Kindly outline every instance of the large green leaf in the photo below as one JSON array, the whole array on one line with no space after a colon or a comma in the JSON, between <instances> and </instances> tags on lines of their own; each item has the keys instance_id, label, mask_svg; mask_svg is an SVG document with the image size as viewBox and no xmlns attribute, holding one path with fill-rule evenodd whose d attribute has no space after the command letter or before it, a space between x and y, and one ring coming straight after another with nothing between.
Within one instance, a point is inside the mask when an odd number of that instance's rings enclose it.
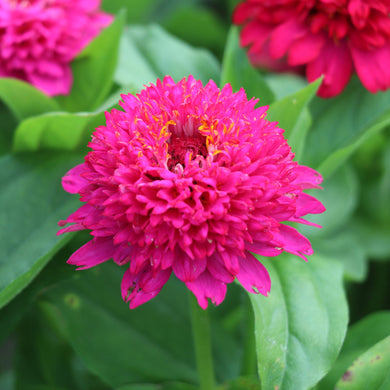
<instances>
[{"instance_id":1,"label":"large green leaf","mask_svg":"<svg viewBox=\"0 0 390 390\"><path fill-rule=\"evenodd\" d=\"M344 338L347 325L347 306L342 283L342 268L340 264L316 255L311 256L308 263L291 255L283 255L276 258L260 258L261 262L265 265L270 274L272 283L271 291L268 297L250 294L255 316L255 330L258 361L258 370L262 385L262 390L306 390L314 386L327 372L336 358Z\"/></svg>"},{"instance_id":2,"label":"large green leaf","mask_svg":"<svg viewBox=\"0 0 390 390\"><path fill-rule=\"evenodd\" d=\"M332 234L324 237L314 238L311 240L316 253L320 254L324 257L339 261L343 265L344 271L344 276L346 280L359 281L363 281L367 274L367 264L368 260L365 249L361 244L359 237L351 232L349 228L349 222L347 225L336 231Z\"/></svg>"},{"instance_id":3,"label":"large green leaf","mask_svg":"<svg viewBox=\"0 0 390 390\"><path fill-rule=\"evenodd\" d=\"M47 320L40 316L40 312L36 306L33 306L33 310L23 322L19 330L18 335L15 362L15 390L32 390L38 388L51 388L54 390L77 389L75 381L72 374L72 349L52 331Z\"/></svg>"},{"instance_id":4,"label":"large green leaf","mask_svg":"<svg viewBox=\"0 0 390 390\"><path fill-rule=\"evenodd\" d=\"M390 336L381 341L357 358L354 363L344 374L337 384L335 390L359 390L363 389L378 390L388 390L390 387Z\"/></svg>"},{"instance_id":5,"label":"large green leaf","mask_svg":"<svg viewBox=\"0 0 390 390\"><path fill-rule=\"evenodd\" d=\"M304 150L307 132L311 123L311 119L307 107L311 100L314 96L319 87L321 82L321 78L310 84L304 88L273 103L270 107L267 113L267 119L278 122L279 127L283 128L285 131L284 135L288 140L293 152L297 153L297 159L299 160Z\"/></svg>"},{"instance_id":6,"label":"large green leaf","mask_svg":"<svg viewBox=\"0 0 390 390\"><path fill-rule=\"evenodd\" d=\"M91 134L96 126L105 124L104 112L90 113L61 113L50 113L24 120L18 127L15 132L13 148L14 152L18 152L44 150L66 150L71 151L85 146L90 138Z\"/></svg>"},{"instance_id":7,"label":"large green leaf","mask_svg":"<svg viewBox=\"0 0 390 390\"><path fill-rule=\"evenodd\" d=\"M44 298L53 305L53 313L64 327L70 342L87 367L112 387L120 387L132 384L146 384L161 383L174 380L196 384L197 382L186 288L181 282L171 279L156 298L135 310L130 310L120 297L120 282L125 269L110 263L106 263L88 270L75 273L75 279L61 283L56 287L48 291ZM222 380L238 374L240 349L226 334L218 324L213 324L217 375Z\"/></svg>"},{"instance_id":8,"label":"large green leaf","mask_svg":"<svg viewBox=\"0 0 390 390\"><path fill-rule=\"evenodd\" d=\"M0 121L1 125L0 136L0 156L9 152L11 148L14 131L17 125L17 122L15 118L4 103L0 102Z\"/></svg>"},{"instance_id":9,"label":"large green leaf","mask_svg":"<svg viewBox=\"0 0 390 390\"><path fill-rule=\"evenodd\" d=\"M322 184L323 190L315 190L310 193L322 202L326 208L325 213L314 215L310 215L308 219L313 222L318 224L323 227L320 229L313 229L312 227L303 225L300 227L300 231L309 236L314 237L323 237L337 232L340 228L345 226L347 222L351 217L356 208L358 200L358 183L356 174L350 166L347 165L330 177L325 179Z\"/></svg>"},{"instance_id":10,"label":"large green leaf","mask_svg":"<svg viewBox=\"0 0 390 390\"><path fill-rule=\"evenodd\" d=\"M350 327L347 333L346 338L339 356L331 371L326 376L318 385L318 390L324 390L333 389L341 376L346 372L348 368L353 362L356 359L374 344L378 343L382 339L390 335L390 311L384 311L371 314ZM363 389L372 389L369 387L360 387Z\"/></svg>"},{"instance_id":11,"label":"large green leaf","mask_svg":"<svg viewBox=\"0 0 390 390\"><path fill-rule=\"evenodd\" d=\"M221 13L216 10L203 6L200 1L194 5L182 1L172 9L172 12L159 23L163 25L166 30L172 34L179 37L194 46L206 48L214 52L219 56L222 55L223 48L225 43L228 26L221 18Z\"/></svg>"},{"instance_id":12,"label":"large green leaf","mask_svg":"<svg viewBox=\"0 0 390 390\"><path fill-rule=\"evenodd\" d=\"M0 194L0 255L0 308L9 301L29 283L45 265L56 251L69 239L71 235L56 237L57 225L58 220L64 218L77 208L77 199L68 195L61 187L61 176L70 168L83 159L80 155L64 153L55 155L42 152L38 154L5 155L0 160L0 180L2 184Z\"/></svg>"},{"instance_id":13,"label":"large green leaf","mask_svg":"<svg viewBox=\"0 0 390 390\"><path fill-rule=\"evenodd\" d=\"M102 103L109 93L112 86L113 77L117 64L119 43L125 19L125 15L122 11L110 26L105 29L82 51L72 63L73 79L73 85L70 94L65 96L57 96L56 98L62 109L73 112L82 111L90 111L94 110Z\"/></svg>"},{"instance_id":14,"label":"large green leaf","mask_svg":"<svg viewBox=\"0 0 390 390\"><path fill-rule=\"evenodd\" d=\"M47 112L59 110L59 107L55 101L31 85L20 80L9 78L0 78L0 99L8 106L15 116L18 121L20 121L31 116L38 115Z\"/></svg>"},{"instance_id":15,"label":"large green leaf","mask_svg":"<svg viewBox=\"0 0 390 390\"><path fill-rule=\"evenodd\" d=\"M367 139L390 124L390 91L372 94L363 88L360 82L355 79L349 85L343 93L332 99L324 99L316 98L312 103L313 125L308 138L307 153L305 153L305 163L317 169L326 176L330 175L335 170Z\"/></svg>"},{"instance_id":16,"label":"large green leaf","mask_svg":"<svg viewBox=\"0 0 390 390\"><path fill-rule=\"evenodd\" d=\"M234 91L244 88L248 98L254 97L260 99L259 104L263 106L271 104L274 100L274 95L262 77L250 64L245 51L239 46L238 29L237 27L232 27L229 33L227 42L226 44L222 67L221 82L220 81L221 86L230 83Z\"/></svg>"},{"instance_id":17,"label":"large green leaf","mask_svg":"<svg viewBox=\"0 0 390 390\"><path fill-rule=\"evenodd\" d=\"M145 27L135 26L128 27L122 36L120 47L120 52L119 61L115 76L115 79L118 84L131 87L135 90L138 90L151 82L155 82L157 78L162 78L166 75L170 75L177 81L191 74L196 78L201 80L205 83L212 79L217 83L219 82L220 72L219 65L216 59L208 52L203 49L193 48L187 44L172 36L159 27L154 25Z\"/></svg>"}]
</instances>

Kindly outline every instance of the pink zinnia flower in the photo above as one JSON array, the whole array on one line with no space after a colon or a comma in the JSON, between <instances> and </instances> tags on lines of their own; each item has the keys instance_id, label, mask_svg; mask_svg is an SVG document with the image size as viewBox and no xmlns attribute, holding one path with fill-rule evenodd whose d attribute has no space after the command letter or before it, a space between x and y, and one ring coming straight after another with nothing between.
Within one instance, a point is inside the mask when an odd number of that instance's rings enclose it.
<instances>
[{"instance_id":1,"label":"pink zinnia flower","mask_svg":"<svg viewBox=\"0 0 390 390\"><path fill-rule=\"evenodd\" d=\"M362 83L371 92L388 89L390 85L390 42L390 0L247 0L238 5L233 15L233 22L244 26L241 32L241 45L250 46L249 57L255 66L264 66L274 69L276 61L295 69L303 68L309 81L313 81L322 75L326 75L318 93L321 97L331 97L341 93L355 71Z\"/></svg>"},{"instance_id":2,"label":"pink zinnia flower","mask_svg":"<svg viewBox=\"0 0 390 390\"><path fill-rule=\"evenodd\" d=\"M211 80L205 87L190 75L176 84L169 76L135 95L123 95L120 104L124 111L114 109L106 115L107 125L96 128L89 146L92 150L86 155L84 163L70 170L62 180L66 191L80 194L84 205L59 225L74 223L58 233L89 229L93 238L70 257L68 261L84 270L112 258L119 265L130 263L122 282L122 296L134 308L156 296L173 272L196 296L201 307L206 309L209 297L214 304L220 304L225 297L226 285L236 278L248 291L266 295L270 289L270 279L266 269L250 252L265 256L274 256L286 251L304 258L313 252L308 240L282 221L309 223L301 217L309 213L321 213L325 209L319 201L302 191L308 188L316 188L322 179L314 170L297 164L280 128L265 119L267 107L254 108L257 100L248 101L243 90L233 94L229 83L221 91Z\"/></svg>"},{"instance_id":3,"label":"pink zinnia flower","mask_svg":"<svg viewBox=\"0 0 390 390\"><path fill-rule=\"evenodd\" d=\"M72 76L70 63L81 50L106 26L112 21L112 16L99 11L98 7L101 0L0 0L0 77L10 77L17 78L30 83L50 96L69 93L72 85Z\"/></svg>"}]
</instances>

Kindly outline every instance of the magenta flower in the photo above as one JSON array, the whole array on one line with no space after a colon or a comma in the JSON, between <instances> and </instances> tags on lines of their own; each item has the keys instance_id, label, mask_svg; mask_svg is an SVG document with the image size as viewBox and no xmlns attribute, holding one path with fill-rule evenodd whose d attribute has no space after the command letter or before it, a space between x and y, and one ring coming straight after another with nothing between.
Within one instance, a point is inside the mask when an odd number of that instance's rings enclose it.
<instances>
[{"instance_id":1,"label":"magenta flower","mask_svg":"<svg viewBox=\"0 0 390 390\"><path fill-rule=\"evenodd\" d=\"M70 63L81 50L106 26L112 21L112 16L99 11L98 7L101 0L0 0L0 77L10 77L17 78L30 83L50 96L69 93L72 85L72 76Z\"/></svg>"},{"instance_id":2,"label":"magenta flower","mask_svg":"<svg viewBox=\"0 0 390 390\"><path fill-rule=\"evenodd\" d=\"M265 120L267 107L254 108L257 100L248 101L243 90L233 94L229 83L221 91L211 80L205 87L190 75L176 84L169 76L135 95L123 95L120 104L124 111L114 109L106 114L107 124L95 130L85 162L69 171L63 179L63 186L67 192L80 194L84 205L59 225L74 223L58 233L89 229L93 239L75 252L67 261L82 269L89 268L112 258L119 265L130 263L122 281L122 296L134 308L155 297L173 272L196 296L201 307L206 309L209 297L214 304L220 304L225 297L226 285L236 279L250 292L267 295L270 289L270 280L267 270L251 252L264 256L275 256L284 251L303 257L313 253L308 240L283 221L311 224L302 218L307 213L322 213L325 209L319 201L302 191L308 188L316 188L322 179L318 173L293 161L294 156L276 123Z\"/></svg>"},{"instance_id":3,"label":"magenta flower","mask_svg":"<svg viewBox=\"0 0 390 390\"><path fill-rule=\"evenodd\" d=\"M310 83L323 74L325 76L318 93L321 97L332 97L342 92L354 72L356 72L362 83L371 93L387 89L390 85L390 26L390 4L389 0L251 0L246 0L239 4L233 15L233 23L244 26L241 32L241 44L249 47L249 57L254 65L274 70L289 68L295 70L303 69Z\"/></svg>"}]
</instances>

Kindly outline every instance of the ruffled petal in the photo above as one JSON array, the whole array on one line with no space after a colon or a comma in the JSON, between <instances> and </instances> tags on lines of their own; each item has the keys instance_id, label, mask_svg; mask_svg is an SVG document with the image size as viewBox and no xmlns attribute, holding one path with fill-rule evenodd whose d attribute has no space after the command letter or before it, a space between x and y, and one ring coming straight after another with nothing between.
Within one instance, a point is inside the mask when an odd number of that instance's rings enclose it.
<instances>
[{"instance_id":1,"label":"ruffled petal","mask_svg":"<svg viewBox=\"0 0 390 390\"><path fill-rule=\"evenodd\" d=\"M279 230L279 234L280 238L284 241L283 246L283 250L287 252L291 253L300 257L307 261L306 256L313 254L313 251L309 240L298 232L297 230L287 225L282 224Z\"/></svg>"},{"instance_id":2,"label":"ruffled petal","mask_svg":"<svg viewBox=\"0 0 390 390\"><path fill-rule=\"evenodd\" d=\"M80 175L84 172L84 167L85 167L84 163L76 166L67 172L65 175L62 179L62 185L65 190L66 191L73 194L77 193L85 186L89 184L89 182Z\"/></svg>"},{"instance_id":3,"label":"ruffled petal","mask_svg":"<svg viewBox=\"0 0 390 390\"><path fill-rule=\"evenodd\" d=\"M275 59L283 57L287 52L293 43L293 42L309 33L306 27L295 19L291 19L281 24L273 30L270 36L269 50L270 50L271 57Z\"/></svg>"},{"instance_id":4,"label":"ruffled petal","mask_svg":"<svg viewBox=\"0 0 390 390\"><path fill-rule=\"evenodd\" d=\"M308 214L318 214L323 212L327 210L326 209L324 205L318 200L312 196L305 193L301 193L296 199L296 205L297 209L295 215L295 217L301 217Z\"/></svg>"},{"instance_id":5,"label":"ruffled petal","mask_svg":"<svg viewBox=\"0 0 390 390\"><path fill-rule=\"evenodd\" d=\"M318 95L324 98L332 97L342 92L349 81L353 71L353 65L351 55L347 45L343 40L336 45L332 41L328 41L323 47L320 55L316 59L309 63L306 69L307 81L312 82L317 79L322 75L324 75L323 81L318 91Z\"/></svg>"},{"instance_id":6,"label":"ruffled petal","mask_svg":"<svg viewBox=\"0 0 390 390\"><path fill-rule=\"evenodd\" d=\"M382 48L374 50L362 50L352 46L350 48L355 68L359 78L364 86L371 92L374 93L380 90L385 90L390 87L390 70L389 66L390 62L390 44Z\"/></svg>"},{"instance_id":7,"label":"ruffled petal","mask_svg":"<svg viewBox=\"0 0 390 390\"><path fill-rule=\"evenodd\" d=\"M54 64L57 66L61 66L62 71L60 76L52 76L46 73L42 74L36 72L28 73L27 77L30 82L45 93L50 96L61 95L65 95L69 94L72 86L73 80L71 69L69 64Z\"/></svg>"},{"instance_id":8,"label":"ruffled petal","mask_svg":"<svg viewBox=\"0 0 390 390\"><path fill-rule=\"evenodd\" d=\"M234 278L234 274L233 276L232 273L228 271L222 259L218 253L214 253L211 257L207 259L207 269L214 278L220 281L225 283L229 283L233 282Z\"/></svg>"},{"instance_id":9,"label":"ruffled petal","mask_svg":"<svg viewBox=\"0 0 390 390\"><path fill-rule=\"evenodd\" d=\"M83 270L95 266L112 258L114 254L115 248L112 242L112 237L108 238L96 238L89 241L75 252L71 255L67 262L68 264L72 264L78 266L78 270Z\"/></svg>"},{"instance_id":10,"label":"ruffled petal","mask_svg":"<svg viewBox=\"0 0 390 390\"><path fill-rule=\"evenodd\" d=\"M210 274L208 270L205 270L198 278L191 282L187 282L186 285L194 294L198 301L199 306L203 309L206 309L208 305L208 299L210 299L213 304L218 305L224 300L226 293L227 288L225 283L220 281L216 279Z\"/></svg>"},{"instance_id":11,"label":"ruffled petal","mask_svg":"<svg viewBox=\"0 0 390 390\"><path fill-rule=\"evenodd\" d=\"M159 270L158 272L154 272L151 267L147 267L137 274L132 274L128 268L123 277L121 285L122 299L127 302L130 302L129 307L133 309L155 297L161 290L164 285L168 280L171 274L171 270Z\"/></svg>"},{"instance_id":12,"label":"ruffled petal","mask_svg":"<svg viewBox=\"0 0 390 390\"><path fill-rule=\"evenodd\" d=\"M297 175L295 179L290 183L298 185L303 189L317 188L322 189L319 185L323 180L322 176L318 172L311 168L306 166L298 165L295 168L295 172Z\"/></svg>"},{"instance_id":13,"label":"ruffled petal","mask_svg":"<svg viewBox=\"0 0 390 390\"><path fill-rule=\"evenodd\" d=\"M321 34L313 34L309 33L301 38L294 41L288 50L288 64L293 66L307 64L307 63L316 59L320 53L323 46L325 42L325 37Z\"/></svg>"},{"instance_id":14,"label":"ruffled petal","mask_svg":"<svg viewBox=\"0 0 390 390\"><path fill-rule=\"evenodd\" d=\"M251 293L259 293L263 295L267 296L270 290L271 282L269 274L264 265L249 252L246 252L246 257L240 259L240 271L236 276L238 280L247 291Z\"/></svg>"},{"instance_id":15,"label":"ruffled petal","mask_svg":"<svg viewBox=\"0 0 390 390\"><path fill-rule=\"evenodd\" d=\"M177 278L184 282L190 282L195 280L205 269L207 264L207 258L197 259L191 259L185 252L179 251L181 252L177 255L175 257L172 268Z\"/></svg>"}]
</instances>

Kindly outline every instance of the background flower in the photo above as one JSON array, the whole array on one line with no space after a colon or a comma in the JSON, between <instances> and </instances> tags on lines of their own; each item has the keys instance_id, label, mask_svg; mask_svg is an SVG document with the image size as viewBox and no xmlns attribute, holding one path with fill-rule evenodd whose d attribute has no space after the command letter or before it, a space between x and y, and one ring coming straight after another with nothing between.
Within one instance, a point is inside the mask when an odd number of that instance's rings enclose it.
<instances>
[{"instance_id":1,"label":"background flower","mask_svg":"<svg viewBox=\"0 0 390 390\"><path fill-rule=\"evenodd\" d=\"M112 21L112 16L98 10L100 1L90 0L71 1L67 0L0 0L0 77L13 77L29 82L49 95L69 94L72 83L72 76L70 63L81 50L106 26Z\"/></svg>"},{"instance_id":2,"label":"background flower","mask_svg":"<svg viewBox=\"0 0 390 390\"><path fill-rule=\"evenodd\" d=\"M196 296L201 307L206 309L209 297L214 304L220 304L225 297L226 285L237 278L248 291L266 295L271 287L267 270L250 252L265 256L275 256L284 251L303 257L312 253L310 242L293 228L280 222L286 221L308 223L302 217L309 213L321 213L324 209L321 203L311 196L303 193L304 188L316 188L322 179L318 173L293 161L294 156L283 136L283 130L265 119L266 107L255 108L256 100L248 101L243 90L233 94L229 83L221 91L211 80L205 87L191 76L176 84L170 76L142 90L138 95L123 95L120 104L125 112L114 109L106 115L107 123L95 131L84 163L72 169L63 179L63 186L68 192L80 194L84 205L59 225L74 223L59 232L89 229L94 238L74 253L67 262L86 269L112 258L119 265L130 263L122 282L122 296L134 308L156 296L173 272Z\"/></svg>"},{"instance_id":3,"label":"background flower","mask_svg":"<svg viewBox=\"0 0 390 390\"><path fill-rule=\"evenodd\" d=\"M324 73L325 77L318 94L323 97L331 97L340 93L348 82L352 74L356 72L364 86L371 92L387 89L390 85L390 71L387 65L390 60L390 3L385 0L310 0L277 0L273 1L255 0L247 0L238 5L233 15L234 24L244 25L241 34L241 42L243 46L250 46L249 56L253 64L277 70L281 63L295 70L305 70L308 81L313 81Z\"/></svg>"}]
</instances>

